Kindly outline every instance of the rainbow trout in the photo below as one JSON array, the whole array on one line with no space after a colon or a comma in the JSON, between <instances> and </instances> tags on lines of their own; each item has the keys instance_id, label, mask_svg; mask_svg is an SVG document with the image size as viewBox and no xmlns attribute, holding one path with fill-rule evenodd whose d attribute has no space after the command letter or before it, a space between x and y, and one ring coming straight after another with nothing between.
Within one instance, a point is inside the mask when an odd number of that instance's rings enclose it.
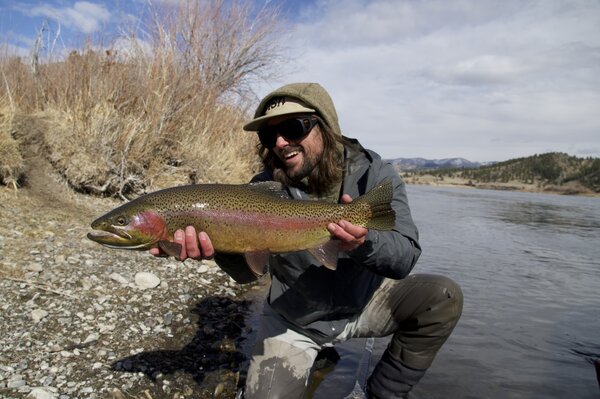
<instances>
[{"instance_id":1,"label":"rainbow trout","mask_svg":"<svg viewBox=\"0 0 600 399\"><path fill-rule=\"evenodd\" d=\"M178 244L171 242L175 231L191 224L198 231L206 232L217 252L244 254L249 266L255 274L262 274L271 254L307 250L327 268L336 269L339 240L333 240L327 228L330 222L336 223L343 219L360 226L380 230L389 230L394 227L395 214L390 205L393 190L391 181L387 181L348 204L340 204L318 201L293 200L285 196L279 183L271 182L238 185L216 184L203 184L174 187L146 194L115 209L95 220L91 225L93 231L86 236L90 239L111 248L143 250L158 247L169 255L178 257L181 249Z\"/></svg>"}]
</instances>

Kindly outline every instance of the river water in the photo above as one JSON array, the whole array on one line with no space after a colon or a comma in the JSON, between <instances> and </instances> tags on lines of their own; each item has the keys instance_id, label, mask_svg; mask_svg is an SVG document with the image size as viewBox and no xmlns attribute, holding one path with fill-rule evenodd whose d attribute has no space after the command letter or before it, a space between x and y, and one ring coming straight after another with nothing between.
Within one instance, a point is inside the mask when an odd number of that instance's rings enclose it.
<instances>
[{"instance_id":1,"label":"river water","mask_svg":"<svg viewBox=\"0 0 600 399\"><path fill-rule=\"evenodd\" d=\"M419 228L423 253L413 272L444 274L461 284L465 298L463 315L454 332L419 385L413 391L413 398L600 398L600 391L592 362L600 357L600 198L424 186L408 186L409 201L415 222ZM355 340L337 347L342 358L316 389L313 398L341 399L351 390L356 378L357 365L363 357L365 340ZM377 339L372 357L371 369L386 346L387 340Z\"/></svg>"}]
</instances>

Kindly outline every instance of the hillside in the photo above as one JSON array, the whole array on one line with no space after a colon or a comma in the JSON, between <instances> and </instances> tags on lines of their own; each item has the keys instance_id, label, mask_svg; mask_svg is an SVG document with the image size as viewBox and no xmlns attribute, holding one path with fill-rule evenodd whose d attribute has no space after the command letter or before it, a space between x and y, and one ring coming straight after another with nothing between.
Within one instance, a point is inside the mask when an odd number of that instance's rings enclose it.
<instances>
[{"instance_id":1,"label":"hillside","mask_svg":"<svg viewBox=\"0 0 600 399\"><path fill-rule=\"evenodd\" d=\"M454 168L476 168L490 163L485 163L473 162L463 158L426 159L418 157L419 158L399 158L388 160L391 163L396 167L403 171L432 170Z\"/></svg>"},{"instance_id":2,"label":"hillside","mask_svg":"<svg viewBox=\"0 0 600 399\"><path fill-rule=\"evenodd\" d=\"M563 153L545 153L522 158L518 158L476 168L449 168L409 171L396 167L408 183L418 184L461 185L484 188L548 192L556 192L566 194L600 194L600 158L581 158Z\"/></svg>"}]
</instances>

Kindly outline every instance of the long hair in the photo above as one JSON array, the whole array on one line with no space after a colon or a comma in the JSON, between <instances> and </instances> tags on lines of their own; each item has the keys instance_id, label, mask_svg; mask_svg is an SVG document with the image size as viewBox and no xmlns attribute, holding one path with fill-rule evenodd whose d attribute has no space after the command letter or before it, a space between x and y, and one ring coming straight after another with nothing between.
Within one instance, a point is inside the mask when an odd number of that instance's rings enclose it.
<instances>
[{"instance_id":1,"label":"long hair","mask_svg":"<svg viewBox=\"0 0 600 399\"><path fill-rule=\"evenodd\" d=\"M300 181L291 179L285 172L282 162L275 154L272 149L264 147L261 143L258 146L258 152L265 170L271 170L273 175L274 180L282 183L287 186L292 186L300 188L304 191L311 194L321 195L326 194L342 180L344 165L343 156L343 147L348 141L333 131L320 117L316 116L322 136L324 148L322 155L313 169L308 176L307 182L303 179Z\"/></svg>"}]
</instances>

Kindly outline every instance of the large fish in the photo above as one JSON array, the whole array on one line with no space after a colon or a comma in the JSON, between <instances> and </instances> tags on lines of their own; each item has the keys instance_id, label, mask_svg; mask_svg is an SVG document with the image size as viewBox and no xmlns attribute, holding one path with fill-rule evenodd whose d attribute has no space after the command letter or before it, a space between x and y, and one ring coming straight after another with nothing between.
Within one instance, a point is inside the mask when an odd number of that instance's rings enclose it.
<instances>
[{"instance_id":1,"label":"large fish","mask_svg":"<svg viewBox=\"0 0 600 399\"><path fill-rule=\"evenodd\" d=\"M188 185L165 189L144 195L113 210L94 221L90 226L95 230L86 235L89 239L112 248L143 250L158 247L171 256L179 256L180 246L172 242L174 232L189 225L207 233L217 252L244 254L248 264L255 274L262 274L271 254L307 250L327 268L336 269L339 241L332 238L327 228L330 222L336 223L343 219L360 226L380 230L389 230L394 227L395 214L390 205L393 190L391 181L387 181L348 204L338 204L319 201L294 200L286 197L279 183L270 182L239 185L213 184Z\"/></svg>"}]
</instances>

